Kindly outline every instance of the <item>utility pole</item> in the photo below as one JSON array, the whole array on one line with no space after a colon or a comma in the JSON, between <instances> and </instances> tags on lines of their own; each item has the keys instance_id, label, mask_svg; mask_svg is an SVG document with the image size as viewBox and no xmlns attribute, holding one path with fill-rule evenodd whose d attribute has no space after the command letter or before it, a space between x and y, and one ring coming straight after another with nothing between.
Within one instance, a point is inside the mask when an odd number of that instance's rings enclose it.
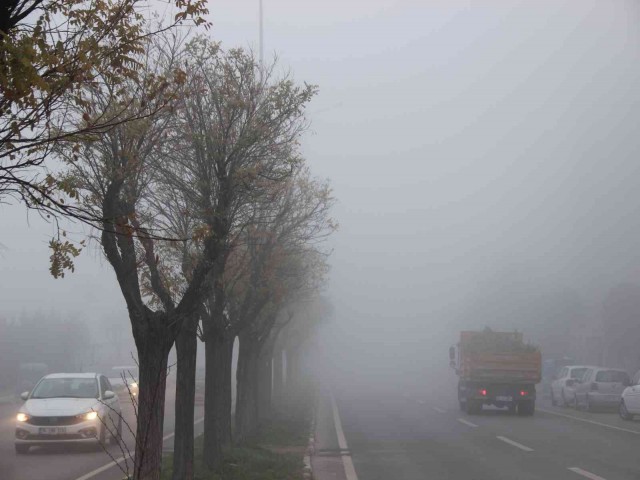
<instances>
[{"instance_id":1,"label":"utility pole","mask_svg":"<svg viewBox=\"0 0 640 480\"><path fill-rule=\"evenodd\" d=\"M263 0L259 0L259 51L260 67L263 68L264 64L264 40L263 35L264 37L263 16Z\"/></svg>"}]
</instances>

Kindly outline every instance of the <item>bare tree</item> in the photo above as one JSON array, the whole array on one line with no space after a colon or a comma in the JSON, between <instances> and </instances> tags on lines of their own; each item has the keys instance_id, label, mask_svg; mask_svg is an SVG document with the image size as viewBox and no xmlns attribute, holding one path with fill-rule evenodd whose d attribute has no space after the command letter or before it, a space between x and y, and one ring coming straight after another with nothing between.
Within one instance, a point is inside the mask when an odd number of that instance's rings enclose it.
<instances>
[{"instance_id":1,"label":"bare tree","mask_svg":"<svg viewBox=\"0 0 640 480\"><path fill-rule=\"evenodd\" d=\"M169 221L154 199L155 192L162 189L167 177L158 173L158 156L166 150L163 145L174 140L176 110L180 105L177 100L185 95L183 73L178 67L176 54L177 44L170 49L153 48L145 55L145 71L131 80L136 85L128 90L135 97L129 100L139 109L147 108L154 113L146 118L115 127L102 134L75 137L64 152L70 168L69 175L79 193L78 202L102 219L100 241L106 257L114 271L127 306L137 349L140 372L134 479L155 480L160 478L165 390L168 355L184 323L195 315L209 288L207 277L220 253L218 240L208 233L200 238L203 253L191 269L189 277L182 286L173 281L173 257L167 254L163 239L176 233L165 229ZM96 111L109 108L110 85L92 90L92 103ZM214 229L218 212L214 210L201 218L208 231Z\"/></svg>"},{"instance_id":2,"label":"bare tree","mask_svg":"<svg viewBox=\"0 0 640 480\"><path fill-rule=\"evenodd\" d=\"M207 253L204 243L193 242L197 254L192 255L190 246L175 263L183 262L182 275L190 276L189 268L184 268L185 262L191 265L196 257L208 256L212 266L207 279L210 290L202 308L202 337L205 342L206 371L204 457L206 465L212 469L219 465L222 445L230 441L230 420L218 413L231 405L220 396L221 387L230 380L231 356L233 341L225 311L224 278L227 260L239 236L255 218L256 205L263 203L275 186L289 178L301 162L297 149L300 136L306 128L304 108L316 91L311 85L297 86L289 77L277 78L274 73L275 65L268 69L260 69L252 53L241 50L223 51L217 44L199 37L190 44L183 65L191 94L180 103L174 135L157 163L156 173L178 201L159 202L172 209L171 217L173 223L189 218L193 221L189 228L194 239L204 237L211 238L215 248ZM180 433L175 454L174 478L189 478L192 462L192 436L186 431ZM177 395L178 423L188 424L189 409L185 405L192 403L194 383L190 381ZM185 359L194 357L195 339L184 338ZM193 373L186 376L193 380Z\"/></svg>"}]
</instances>

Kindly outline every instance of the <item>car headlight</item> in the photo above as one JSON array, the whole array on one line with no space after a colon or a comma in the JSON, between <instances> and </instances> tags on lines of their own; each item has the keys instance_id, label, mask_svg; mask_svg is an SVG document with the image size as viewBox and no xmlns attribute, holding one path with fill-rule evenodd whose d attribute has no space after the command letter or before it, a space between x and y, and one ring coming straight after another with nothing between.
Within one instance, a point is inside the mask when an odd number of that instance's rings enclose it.
<instances>
[{"instance_id":1,"label":"car headlight","mask_svg":"<svg viewBox=\"0 0 640 480\"><path fill-rule=\"evenodd\" d=\"M132 382L130 385L131 388L138 388L138 386L137 382Z\"/></svg>"},{"instance_id":2,"label":"car headlight","mask_svg":"<svg viewBox=\"0 0 640 480\"><path fill-rule=\"evenodd\" d=\"M98 413L96 411L92 411L85 414L84 415L84 419L87 420L91 421L96 419L98 417Z\"/></svg>"},{"instance_id":3,"label":"car headlight","mask_svg":"<svg viewBox=\"0 0 640 480\"><path fill-rule=\"evenodd\" d=\"M29 415L21 412L17 414L16 419L19 422L25 422L29 419Z\"/></svg>"}]
</instances>

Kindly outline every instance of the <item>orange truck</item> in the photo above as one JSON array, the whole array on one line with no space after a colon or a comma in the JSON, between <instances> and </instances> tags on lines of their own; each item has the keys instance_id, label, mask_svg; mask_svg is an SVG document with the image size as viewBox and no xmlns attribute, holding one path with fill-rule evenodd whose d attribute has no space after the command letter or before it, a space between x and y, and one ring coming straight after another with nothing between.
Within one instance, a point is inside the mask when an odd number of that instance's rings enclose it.
<instances>
[{"instance_id":1,"label":"orange truck","mask_svg":"<svg viewBox=\"0 0 640 480\"><path fill-rule=\"evenodd\" d=\"M541 381L541 354L537 348L524 343L521 332L495 332L487 329L483 331L461 331L459 344L450 348L450 362L459 377L458 388L458 398L460 409L470 414L480 413L484 405L491 405L502 408L507 407L513 414L517 411L519 415L533 415L535 408L536 391L534 386Z\"/></svg>"}]
</instances>

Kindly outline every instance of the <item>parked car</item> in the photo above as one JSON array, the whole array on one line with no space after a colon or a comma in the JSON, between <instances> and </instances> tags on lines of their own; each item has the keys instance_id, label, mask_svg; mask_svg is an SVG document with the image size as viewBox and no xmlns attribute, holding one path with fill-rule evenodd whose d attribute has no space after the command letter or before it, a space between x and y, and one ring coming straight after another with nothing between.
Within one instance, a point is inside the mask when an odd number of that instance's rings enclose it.
<instances>
[{"instance_id":1,"label":"parked car","mask_svg":"<svg viewBox=\"0 0 640 480\"><path fill-rule=\"evenodd\" d=\"M633 420L634 415L640 415L640 370L633 377L628 387L623 391L619 406L619 416L625 420Z\"/></svg>"},{"instance_id":2,"label":"parked car","mask_svg":"<svg viewBox=\"0 0 640 480\"><path fill-rule=\"evenodd\" d=\"M580 379L585 372L591 366L573 365L572 365L561 368L551 383L550 393L552 405L556 405L567 406L572 402L575 394L575 380Z\"/></svg>"},{"instance_id":3,"label":"parked car","mask_svg":"<svg viewBox=\"0 0 640 480\"><path fill-rule=\"evenodd\" d=\"M630 381L629 376L625 370L599 367L592 367L587 369L581 378L574 380L575 385L574 404L575 408L579 409L583 407L589 411L599 407L605 407L618 408L621 398L622 393L626 387L630 385Z\"/></svg>"},{"instance_id":4,"label":"parked car","mask_svg":"<svg viewBox=\"0 0 640 480\"><path fill-rule=\"evenodd\" d=\"M109 382L105 376L93 373L59 373L45 376L36 385L31 392L23 392L21 396L25 401L16 417L15 449L18 454L27 453L31 446L39 446L58 443L87 443L104 444L108 436L111 443L116 443L122 432L122 420L120 403Z\"/></svg>"}]
</instances>

